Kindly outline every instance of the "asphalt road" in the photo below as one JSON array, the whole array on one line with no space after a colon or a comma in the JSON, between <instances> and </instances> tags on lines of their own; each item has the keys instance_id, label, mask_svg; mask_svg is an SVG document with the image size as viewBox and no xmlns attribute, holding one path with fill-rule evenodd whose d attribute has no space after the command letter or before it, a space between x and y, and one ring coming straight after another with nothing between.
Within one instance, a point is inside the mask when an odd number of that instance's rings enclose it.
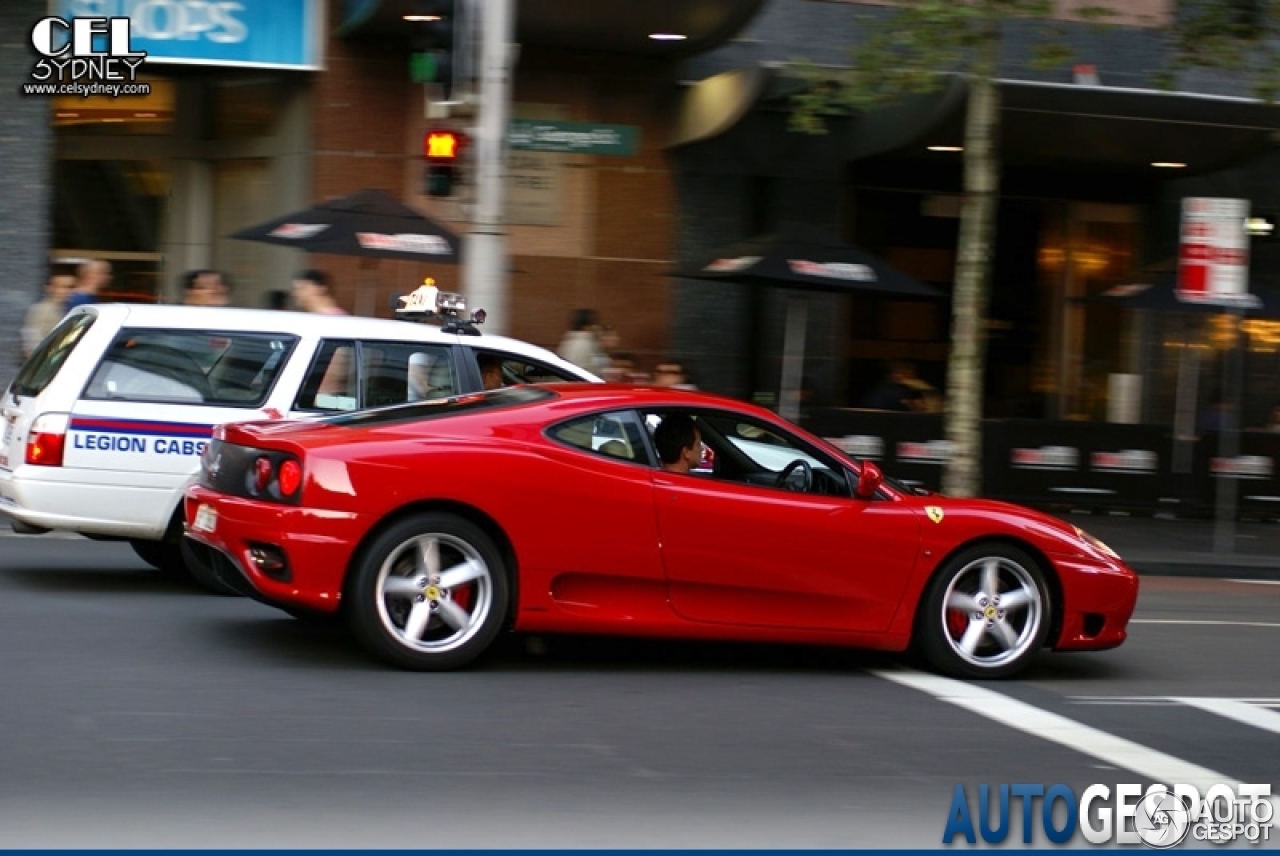
<instances>
[{"instance_id":1,"label":"asphalt road","mask_svg":"<svg viewBox=\"0 0 1280 856\"><path fill-rule=\"evenodd\" d=\"M0 535L0 847L938 847L957 783L975 798L979 783L1066 783L1079 794L1092 783L1206 780L1280 784L1280 584L1146 578L1130 642L1114 652L1044 656L1025 680L979 685L940 681L900 658L830 650L575 639L510 639L478 668L452 674L404 674L368 660L341 629L310 626L248 600L211 597L163 581L120 544Z\"/></svg>"}]
</instances>

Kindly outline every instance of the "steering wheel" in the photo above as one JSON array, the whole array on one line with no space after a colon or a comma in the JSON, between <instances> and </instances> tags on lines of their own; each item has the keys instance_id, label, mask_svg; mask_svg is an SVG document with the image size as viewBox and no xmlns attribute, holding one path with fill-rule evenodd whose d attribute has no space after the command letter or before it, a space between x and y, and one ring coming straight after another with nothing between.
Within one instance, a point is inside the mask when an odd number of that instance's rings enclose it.
<instances>
[{"instance_id":1,"label":"steering wheel","mask_svg":"<svg viewBox=\"0 0 1280 856\"><path fill-rule=\"evenodd\" d=\"M796 492L807 492L811 490L813 483L813 471L811 466L805 459L796 459L785 466L779 473L775 481L776 487ZM803 472L803 477L799 486L792 485L790 481L791 477L797 471Z\"/></svg>"}]
</instances>

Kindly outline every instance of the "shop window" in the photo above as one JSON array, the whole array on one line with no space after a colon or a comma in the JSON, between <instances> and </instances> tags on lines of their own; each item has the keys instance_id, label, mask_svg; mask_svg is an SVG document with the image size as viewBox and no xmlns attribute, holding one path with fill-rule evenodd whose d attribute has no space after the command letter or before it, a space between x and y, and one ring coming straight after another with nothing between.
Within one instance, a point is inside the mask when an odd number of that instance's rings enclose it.
<instances>
[{"instance_id":1,"label":"shop window","mask_svg":"<svg viewBox=\"0 0 1280 856\"><path fill-rule=\"evenodd\" d=\"M58 160L54 167L54 245L60 248L92 248L97 252L157 253L164 205L169 194L170 171L163 161Z\"/></svg>"},{"instance_id":2,"label":"shop window","mask_svg":"<svg viewBox=\"0 0 1280 856\"><path fill-rule=\"evenodd\" d=\"M173 132L176 87L173 81L156 78L146 78L151 90L149 95L113 98L106 96L58 96L51 101L53 125L58 135L73 137L119 135L167 135Z\"/></svg>"},{"instance_id":3,"label":"shop window","mask_svg":"<svg viewBox=\"0 0 1280 856\"><path fill-rule=\"evenodd\" d=\"M210 134L213 139L224 140L268 137L274 132L275 122L284 107L285 97L282 81L271 77L256 77L252 78L220 80L214 85L210 94Z\"/></svg>"}]
</instances>

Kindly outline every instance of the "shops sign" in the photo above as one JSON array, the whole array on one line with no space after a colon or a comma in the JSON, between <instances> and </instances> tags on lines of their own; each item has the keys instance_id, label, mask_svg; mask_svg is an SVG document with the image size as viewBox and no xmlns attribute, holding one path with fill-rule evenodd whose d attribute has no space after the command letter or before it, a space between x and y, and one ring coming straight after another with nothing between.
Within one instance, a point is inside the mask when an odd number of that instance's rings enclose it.
<instances>
[{"instance_id":1,"label":"shops sign","mask_svg":"<svg viewBox=\"0 0 1280 856\"><path fill-rule=\"evenodd\" d=\"M323 33L323 0L277 0L250 2L239 0L51 0L51 14L68 21L79 19L127 20L133 51L145 53L148 65L152 63L318 70L321 66L321 40Z\"/></svg>"},{"instance_id":2,"label":"shops sign","mask_svg":"<svg viewBox=\"0 0 1280 856\"><path fill-rule=\"evenodd\" d=\"M1252 301L1248 291L1248 236L1246 225L1249 212L1249 199L1189 197L1183 199L1177 293L1178 299L1187 302L1229 305L1249 305Z\"/></svg>"},{"instance_id":3,"label":"shops sign","mask_svg":"<svg viewBox=\"0 0 1280 856\"><path fill-rule=\"evenodd\" d=\"M510 125L508 141L509 147L514 150L521 150L611 156L633 156L638 148L639 130L633 126L550 120L537 120L515 119Z\"/></svg>"}]
</instances>

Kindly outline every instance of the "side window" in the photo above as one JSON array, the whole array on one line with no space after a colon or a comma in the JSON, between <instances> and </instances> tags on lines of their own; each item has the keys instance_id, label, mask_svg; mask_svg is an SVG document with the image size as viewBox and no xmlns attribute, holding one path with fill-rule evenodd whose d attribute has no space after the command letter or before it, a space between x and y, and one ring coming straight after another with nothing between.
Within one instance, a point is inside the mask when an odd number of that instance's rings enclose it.
<instances>
[{"instance_id":1,"label":"side window","mask_svg":"<svg viewBox=\"0 0 1280 856\"><path fill-rule=\"evenodd\" d=\"M569 446L604 456L646 464L650 463L647 447L643 439L643 428L631 410L579 417L551 428L547 431L550 437Z\"/></svg>"},{"instance_id":2,"label":"side window","mask_svg":"<svg viewBox=\"0 0 1280 856\"><path fill-rule=\"evenodd\" d=\"M333 412L352 411L358 406L356 377L355 342L348 340L323 340L308 370L295 404L296 409Z\"/></svg>"},{"instance_id":3,"label":"side window","mask_svg":"<svg viewBox=\"0 0 1280 856\"><path fill-rule=\"evenodd\" d=\"M728 411L698 409L687 414L694 417L697 433L703 444L701 459L689 472L708 475L720 480L797 492L849 497L850 491L843 465L797 437L766 423ZM646 413L646 424L652 432L671 412Z\"/></svg>"},{"instance_id":4,"label":"side window","mask_svg":"<svg viewBox=\"0 0 1280 856\"><path fill-rule=\"evenodd\" d=\"M457 387L451 351L448 347L398 342L374 342L362 341L360 349L364 407L378 407L414 401L430 400L450 397L456 393Z\"/></svg>"},{"instance_id":5,"label":"side window","mask_svg":"<svg viewBox=\"0 0 1280 856\"><path fill-rule=\"evenodd\" d=\"M292 336L252 333L231 333L190 330L125 329L121 331L104 355L82 394L86 399L199 404L234 407L253 407L265 400L286 357L296 341Z\"/></svg>"},{"instance_id":6,"label":"side window","mask_svg":"<svg viewBox=\"0 0 1280 856\"><path fill-rule=\"evenodd\" d=\"M476 349L475 353L483 375L486 365L497 363L501 364L502 385L572 382L582 382L580 378L557 368L553 368L526 358L504 353Z\"/></svg>"}]
</instances>

